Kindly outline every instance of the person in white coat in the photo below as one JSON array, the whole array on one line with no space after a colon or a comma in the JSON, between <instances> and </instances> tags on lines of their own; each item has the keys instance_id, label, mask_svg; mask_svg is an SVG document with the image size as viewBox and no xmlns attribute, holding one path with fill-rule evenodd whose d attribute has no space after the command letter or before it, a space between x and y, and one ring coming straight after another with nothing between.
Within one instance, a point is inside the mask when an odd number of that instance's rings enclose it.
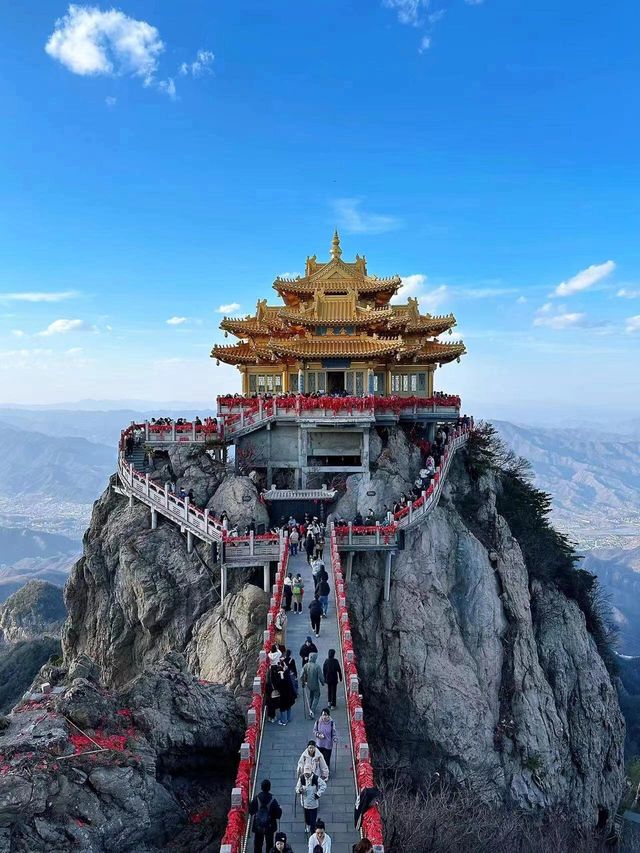
<instances>
[{"instance_id":1,"label":"person in white coat","mask_svg":"<svg viewBox=\"0 0 640 853\"><path fill-rule=\"evenodd\" d=\"M309 836L308 853L316 853L318 846L322 851L322 853L331 853L331 838L326 832L324 821L317 819L315 831Z\"/></svg>"},{"instance_id":2,"label":"person in white coat","mask_svg":"<svg viewBox=\"0 0 640 853\"><path fill-rule=\"evenodd\" d=\"M316 825L319 800L326 788L326 783L314 772L310 768L306 768L303 774L299 777L295 790L300 797L300 802L304 812L305 826L305 833L312 834Z\"/></svg>"}]
</instances>

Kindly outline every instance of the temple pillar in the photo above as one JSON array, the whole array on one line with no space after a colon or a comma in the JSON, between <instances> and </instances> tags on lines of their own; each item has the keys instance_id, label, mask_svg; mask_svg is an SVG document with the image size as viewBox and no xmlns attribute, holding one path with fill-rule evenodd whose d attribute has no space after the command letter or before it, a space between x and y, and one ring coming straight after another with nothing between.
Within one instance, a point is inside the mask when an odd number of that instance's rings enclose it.
<instances>
[{"instance_id":1,"label":"temple pillar","mask_svg":"<svg viewBox=\"0 0 640 853\"><path fill-rule=\"evenodd\" d=\"M243 395L247 395L249 390L248 379L248 372L246 367L241 368L242 376L242 391Z\"/></svg>"},{"instance_id":2,"label":"temple pillar","mask_svg":"<svg viewBox=\"0 0 640 853\"><path fill-rule=\"evenodd\" d=\"M187 553L192 553L193 549L193 535L191 531L187 530Z\"/></svg>"},{"instance_id":3,"label":"temple pillar","mask_svg":"<svg viewBox=\"0 0 640 853\"><path fill-rule=\"evenodd\" d=\"M370 468L370 441L369 430L365 429L362 433L361 462L362 466L368 469Z\"/></svg>"},{"instance_id":4,"label":"temple pillar","mask_svg":"<svg viewBox=\"0 0 640 853\"><path fill-rule=\"evenodd\" d=\"M388 551L386 555L385 571L384 586L384 601L390 601L391 570L392 566L392 561L394 554L392 551Z\"/></svg>"},{"instance_id":5,"label":"temple pillar","mask_svg":"<svg viewBox=\"0 0 640 853\"><path fill-rule=\"evenodd\" d=\"M266 562L263 566L263 589L265 593L269 593L271 590L270 567L270 563Z\"/></svg>"},{"instance_id":6,"label":"temple pillar","mask_svg":"<svg viewBox=\"0 0 640 853\"><path fill-rule=\"evenodd\" d=\"M427 396L432 398L434 391L434 370L432 367L427 370Z\"/></svg>"},{"instance_id":7,"label":"temple pillar","mask_svg":"<svg viewBox=\"0 0 640 853\"><path fill-rule=\"evenodd\" d=\"M156 531L157 527L157 512L156 510L152 508L151 511L151 529Z\"/></svg>"},{"instance_id":8,"label":"temple pillar","mask_svg":"<svg viewBox=\"0 0 640 853\"><path fill-rule=\"evenodd\" d=\"M385 372L386 373L385 388L385 394L389 397L392 393L392 374L391 370L388 366Z\"/></svg>"},{"instance_id":9,"label":"temple pillar","mask_svg":"<svg viewBox=\"0 0 640 853\"><path fill-rule=\"evenodd\" d=\"M285 363L282 375L282 389L285 394L289 393L290 388L289 387L289 371L287 366Z\"/></svg>"},{"instance_id":10,"label":"temple pillar","mask_svg":"<svg viewBox=\"0 0 640 853\"><path fill-rule=\"evenodd\" d=\"M368 366L367 371L367 392L370 396L374 394L374 373L372 368Z\"/></svg>"}]
</instances>

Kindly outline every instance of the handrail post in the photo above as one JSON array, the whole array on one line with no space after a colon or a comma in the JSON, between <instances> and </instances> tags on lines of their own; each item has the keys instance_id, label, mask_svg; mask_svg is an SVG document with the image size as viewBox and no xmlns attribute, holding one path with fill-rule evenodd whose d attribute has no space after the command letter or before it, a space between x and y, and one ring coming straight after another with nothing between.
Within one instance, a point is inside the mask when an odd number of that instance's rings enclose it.
<instances>
[{"instance_id":1,"label":"handrail post","mask_svg":"<svg viewBox=\"0 0 640 853\"><path fill-rule=\"evenodd\" d=\"M148 498L150 491L150 477L149 473L145 473L145 494Z\"/></svg>"},{"instance_id":2,"label":"handrail post","mask_svg":"<svg viewBox=\"0 0 640 853\"><path fill-rule=\"evenodd\" d=\"M175 421L172 421L171 430L171 438L172 442L176 442L176 426Z\"/></svg>"},{"instance_id":3,"label":"handrail post","mask_svg":"<svg viewBox=\"0 0 640 853\"><path fill-rule=\"evenodd\" d=\"M242 429L244 426L244 409L245 408L241 407L240 416L240 428Z\"/></svg>"},{"instance_id":4,"label":"handrail post","mask_svg":"<svg viewBox=\"0 0 640 853\"><path fill-rule=\"evenodd\" d=\"M376 545L380 545L380 522L376 520Z\"/></svg>"},{"instance_id":5,"label":"handrail post","mask_svg":"<svg viewBox=\"0 0 640 853\"><path fill-rule=\"evenodd\" d=\"M205 535L208 535L209 515L209 509L205 507L204 514L204 529Z\"/></svg>"},{"instance_id":6,"label":"handrail post","mask_svg":"<svg viewBox=\"0 0 640 853\"><path fill-rule=\"evenodd\" d=\"M262 421L263 417L263 400L261 396L259 399L259 420Z\"/></svg>"},{"instance_id":7,"label":"handrail post","mask_svg":"<svg viewBox=\"0 0 640 853\"><path fill-rule=\"evenodd\" d=\"M145 441L148 442L149 440L149 421L145 419L144 426L144 431Z\"/></svg>"},{"instance_id":8,"label":"handrail post","mask_svg":"<svg viewBox=\"0 0 640 853\"><path fill-rule=\"evenodd\" d=\"M249 550L250 556L254 556L255 551L255 547L254 532L250 530L249 537Z\"/></svg>"},{"instance_id":9,"label":"handrail post","mask_svg":"<svg viewBox=\"0 0 640 853\"><path fill-rule=\"evenodd\" d=\"M412 521L413 507L413 501L410 501L408 507L409 507L408 520L408 524L410 525Z\"/></svg>"},{"instance_id":10,"label":"handrail post","mask_svg":"<svg viewBox=\"0 0 640 853\"><path fill-rule=\"evenodd\" d=\"M348 522L348 544L351 545L353 541L353 524L350 520L350 522Z\"/></svg>"},{"instance_id":11,"label":"handrail post","mask_svg":"<svg viewBox=\"0 0 640 853\"><path fill-rule=\"evenodd\" d=\"M164 504L165 508L169 508L169 484L167 481L164 486Z\"/></svg>"},{"instance_id":12,"label":"handrail post","mask_svg":"<svg viewBox=\"0 0 640 853\"><path fill-rule=\"evenodd\" d=\"M189 499L188 495L185 495L184 502L184 517L187 522L189 519Z\"/></svg>"},{"instance_id":13,"label":"handrail post","mask_svg":"<svg viewBox=\"0 0 640 853\"><path fill-rule=\"evenodd\" d=\"M196 425L195 420L196 419L192 420L192 439L195 443L196 437Z\"/></svg>"}]
</instances>

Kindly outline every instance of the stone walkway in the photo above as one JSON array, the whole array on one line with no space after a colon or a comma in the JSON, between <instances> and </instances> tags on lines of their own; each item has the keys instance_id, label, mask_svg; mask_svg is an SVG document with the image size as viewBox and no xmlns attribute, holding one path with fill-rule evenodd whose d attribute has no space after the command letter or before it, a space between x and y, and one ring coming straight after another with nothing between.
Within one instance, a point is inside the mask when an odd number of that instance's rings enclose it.
<instances>
[{"instance_id":1,"label":"stone walkway","mask_svg":"<svg viewBox=\"0 0 640 853\"><path fill-rule=\"evenodd\" d=\"M256 790L265 777L271 780L273 793L283 810L279 828L286 833L294 853L307 853L308 842L305 835L303 813L298 799L294 818L294 803L295 773L298 759L312 736L314 721L304 714L302 690L292 711L292 721L285 727L265 721L258 767L256 777ZM332 853L351 853L352 845L358 841L358 835L353 826L355 790L346 711L344 682L338 685L337 701L339 706L332 711L339 739L332 756L330 777L326 790L319 803L318 817L325 821L326 829L332 840ZM292 652L301 676L301 660L297 652L309 634L318 648L318 663L322 666L329 648L336 648L336 656L340 656L334 593L333 588L330 595L328 617L322 620L320 637L316 638L311 631L308 610L314 588L311 570L304 556L298 555L289 559L289 570L294 575L300 571L305 584L302 614L288 613L286 645ZM319 710L328 705L326 686L322 690ZM253 835L249 835L248 853L253 853ZM325 547L325 563L328 563L328 543Z\"/></svg>"}]
</instances>

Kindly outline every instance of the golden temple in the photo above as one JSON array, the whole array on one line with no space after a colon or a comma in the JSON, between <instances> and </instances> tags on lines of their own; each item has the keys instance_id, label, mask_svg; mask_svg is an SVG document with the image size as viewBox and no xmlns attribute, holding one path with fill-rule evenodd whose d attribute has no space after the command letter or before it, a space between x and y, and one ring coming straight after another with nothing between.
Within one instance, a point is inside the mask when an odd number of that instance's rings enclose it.
<instances>
[{"instance_id":1,"label":"golden temple","mask_svg":"<svg viewBox=\"0 0 640 853\"><path fill-rule=\"evenodd\" d=\"M258 301L255 315L242 318L225 317L219 327L240 339L237 344L213 346L211 357L239 367L243 377L243 393L337 393L412 396L432 396L433 376L437 366L460 358L466 351L463 342L445 343L437 340L438 336L454 327L457 321L453 315L439 316L420 314L417 299L409 298L406 304L390 304L402 283L400 276L381 278L368 274L366 259L357 255L354 262L344 262L337 230L333 238L330 261L319 263L315 255L307 258L304 276L293 279L277 278L272 285L284 302L284 306L268 306L265 299Z\"/></svg>"}]
</instances>

